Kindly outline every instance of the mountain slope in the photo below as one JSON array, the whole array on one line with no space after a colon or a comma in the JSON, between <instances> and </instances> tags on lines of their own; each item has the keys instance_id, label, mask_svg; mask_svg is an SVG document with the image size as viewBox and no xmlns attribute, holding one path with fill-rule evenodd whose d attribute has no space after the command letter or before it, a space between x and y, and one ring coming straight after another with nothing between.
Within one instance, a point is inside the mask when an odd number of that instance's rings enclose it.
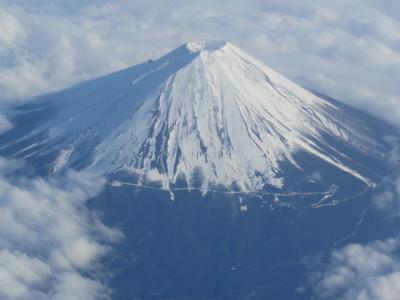
<instances>
[{"instance_id":1,"label":"mountain slope","mask_svg":"<svg viewBox=\"0 0 400 300\"><path fill-rule=\"evenodd\" d=\"M302 88L281 76L230 43L210 41L188 43L159 59L77 85L69 89L42 97L32 104L17 109L19 115L35 119L34 114L42 115L37 124L28 129L9 133L13 138L4 136L0 153L38 161L42 158L50 172L57 173L68 167L87 168L109 174L120 172L137 175L140 181L160 182L165 189L181 181L188 186L201 186L205 191L212 186L234 187L246 191L260 190L270 186L281 190L290 179L311 172L298 156L303 152L313 160L325 162L331 168L336 169L367 185L373 185L372 172L365 169L359 157L381 160L385 155L380 143L365 123L347 110ZM290 174L285 170L289 165L292 170Z\"/></svg>"}]
</instances>

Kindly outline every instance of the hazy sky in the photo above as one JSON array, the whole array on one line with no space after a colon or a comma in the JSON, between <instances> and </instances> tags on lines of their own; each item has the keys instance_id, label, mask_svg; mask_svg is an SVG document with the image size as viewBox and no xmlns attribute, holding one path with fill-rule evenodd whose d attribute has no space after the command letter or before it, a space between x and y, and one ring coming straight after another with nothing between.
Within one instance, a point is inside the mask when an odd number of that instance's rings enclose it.
<instances>
[{"instance_id":1,"label":"hazy sky","mask_svg":"<svg viewBox=\"0 0 400 300\"><path fill-rule=\"evenodd\" d=\"M228 40L252 54L279 72L305 86L337 98L344 102L365 108L400 125L400 4L398 0L365 0L307 1L271 0L223 1L150 1L146 0L124 1L56 1L0 0L0 95L2 102L25 99L46 92L62 88L79 81L138 63L161 55L187 41L203 39Z\"/></svg>"}]
</instances>

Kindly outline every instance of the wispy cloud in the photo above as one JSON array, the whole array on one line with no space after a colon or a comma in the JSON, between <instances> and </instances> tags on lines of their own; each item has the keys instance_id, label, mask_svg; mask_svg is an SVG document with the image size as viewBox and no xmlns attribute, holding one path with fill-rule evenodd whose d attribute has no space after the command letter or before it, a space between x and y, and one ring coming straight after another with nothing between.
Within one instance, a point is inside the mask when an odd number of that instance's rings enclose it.
<instances>
[{"instance_id":1,"label":"wispy cloud","mask_svg":"<svg viewBox=\"0 0 400 300\"><path fill-rule=\"evenodd\" d=\"M64 177L53 180L46 180L38 178L31 179L11 176L13 172L21 167L20 161L0 159L0 217L1 221L0 234L0 299L40 299L107 299L108 291L101 279L87 275L99 267L98 259L110 251L110 243L117 240L120 236L119 232L103 226L95 216L85 208L85 201L100 192L104 184L104 180L86 172L70 172Z\"/></svg>"},{"instance_id":2,"label":"wispy cloud","mask_svg":"<svg viewBox=\"0 0 400 300\"><path fill-rule=\"evenodd\" d=\"M159 56L186 41L202 39L213 39L230 40L251 53L285 75L306 86L372 112L399 125L400 117L400 87L397 82L400 77L400 18L394 12L400 10L398 1L357 0L347 1L304 1L300 4L285 0L249 1L230 1L222 3L204 0L189 2L180 0L151 2L147 1L82 1L34 2L21 0L17 1L4 1L0 8L0 64L0 90L3 101L21 99L64 87L81 80L102 74Z\"/></svg>"}]
</instances>

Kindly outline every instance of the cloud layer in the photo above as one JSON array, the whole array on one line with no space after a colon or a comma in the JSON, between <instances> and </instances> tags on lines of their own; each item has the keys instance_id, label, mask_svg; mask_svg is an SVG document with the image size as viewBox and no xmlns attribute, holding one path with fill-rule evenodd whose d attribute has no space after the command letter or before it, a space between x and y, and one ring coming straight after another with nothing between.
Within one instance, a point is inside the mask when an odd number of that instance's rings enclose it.
<instances>
[{"instance_id":1,"label":"cloud layer","mask_svg":"<svg viewBox=\"0 0 400 300\"><path fill-rule=\"evenodd\" d=\"M285 75L308 87L370 111L399 125L400 115L400 87L398 83L400 76L400 18L395 12L400 11L399 2L395 0L307 1L296 3L287 0L247 1L230 1L222 3L205 0L189 2L181 0L152 2L146 1L57 1L15 1L3 0L0 9L0 94L3 101L15 101L65 87L73 83L147 60L161 55L186 41L202 39L230 40Z\"/></svg>"},{"instance_id":2,"label":"cloud layer","mask_svg":"<svg viewBox=\"0 0 400 300\"><path fill-rule=\"evenodd\" d=\"M98 260L110 250L108 245L119 238L119 233L102 225L96 217L85 208L84 204L87 199L94 196L101 191L104 180L88 173L82 172L70 172L66 177L53 180L18 178L9 175L14 171L21 167L21 162L0 158L0 217L1 221L0 234L0 298L10 300L38 299L39 300L106 299L109 291L102 283L102 278L95 278L87 275L101 267Z\"/></svg>"}]
</instances>

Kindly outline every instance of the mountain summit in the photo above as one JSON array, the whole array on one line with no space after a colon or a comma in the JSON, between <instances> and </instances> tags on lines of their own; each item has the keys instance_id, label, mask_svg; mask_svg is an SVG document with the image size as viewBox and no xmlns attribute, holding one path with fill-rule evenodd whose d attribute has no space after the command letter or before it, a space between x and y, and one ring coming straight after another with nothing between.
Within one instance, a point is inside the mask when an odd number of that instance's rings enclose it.
<instances>
[{"instance_id":1,"label":"mountain summit","mask_svg":"<svg viewBox=\"0 0 400 300\"><path fill-rule=\"evenodd\" d=\"M180 182L190 187L197 186L206 190L213 186L233 187L246 191L260 190L269 187L280 189L298 176L319 172L321 163L329 169L346 174L357 181L372 186L371 172L361 167L360 159L383 159L379 144L368 127L350 108L312 93L283 77L229 42L204 41L188 43L160 58L99 78L79 84L68 89L41 97L33 103L19 108L17 112L21 119L29 117L33 121L30 128L15 130L8 134L18 135L17 142L3 143L2 153L13 153L18 157L42 162L53 173L61 172L66 167L87 168L109 174L120 172L133 174L143 182L161 182L165 189Z\"/></svg>"}]
</instances>

